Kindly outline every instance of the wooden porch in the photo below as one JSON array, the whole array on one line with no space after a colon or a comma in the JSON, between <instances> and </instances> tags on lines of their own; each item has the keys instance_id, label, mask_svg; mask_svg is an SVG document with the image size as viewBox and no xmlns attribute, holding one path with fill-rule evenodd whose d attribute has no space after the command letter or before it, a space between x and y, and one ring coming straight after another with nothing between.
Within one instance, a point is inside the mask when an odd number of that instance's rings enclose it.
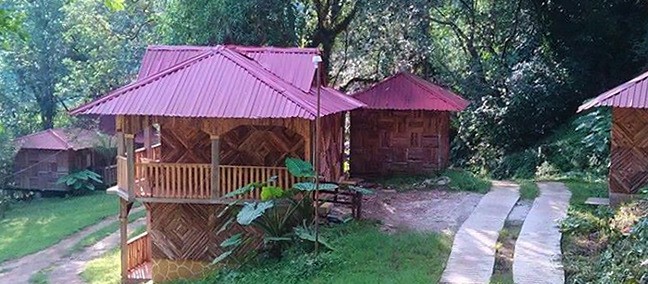
<instances>
[{"instance_id":1,"label":"wooden porch","mask_svg":"<svg viewBox=\"0 0 648 284\"><path fill-rule=\"evenodd\" d=\"M147 231L127 241L127 261L128 279L132 282L145 282L152 279L151 249L150 243L151 241Z\"/></svg>"}]
</instances>

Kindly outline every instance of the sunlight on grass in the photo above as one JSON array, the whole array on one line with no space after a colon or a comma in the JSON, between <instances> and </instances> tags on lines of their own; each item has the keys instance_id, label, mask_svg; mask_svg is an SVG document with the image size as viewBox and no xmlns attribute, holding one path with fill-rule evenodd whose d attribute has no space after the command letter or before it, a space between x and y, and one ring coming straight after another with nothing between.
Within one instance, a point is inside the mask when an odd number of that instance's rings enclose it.
<instances>
[{"instance_id":1,"label":"sunlight on grass","mask_svg":"<svg viewBox=\"0 0 648 284\"><path fill-rule=\"evenodd\" d=\"M486 193L490 191L491 185L491 181L487 179L479 177L472 173L471 172L459 169L448 169L442 174L450 178L450 188L457 190L474 192L481 193Z\"/></svg>"},{"instance_id":2,"label":"sunlight on grass","mask_svg":"<svg viewBox=\"0 0 648 284\"><path fill-rule=\"evenodd\" d=\"M88 235L72 246L68 252L68 255L90 246L105 238L119 230L119 221L115 221L104 227ZM132 222L138 219L146 216L146 212L147 211L143 210L138 212L129 214L129 222Z\"/></svg>"},{"instance_id":3,"label":"sunlight on grass","mask_svg":"<svg viewBox=\"0 0 648 284\"><path fill-rule=\"evenodd\" d=\"M321 253L317 256L297 250L289 251L281 261L266 260L260 264L236 271L225 271L217 272L201 280L193 280L175 281L178 283L346 283L435 283L439 280L450 251L451 240L443 235L428 233L406 232L389 235L382 232L374 225L362 222L326 228L323 233L336 249L333 251Z\"/></svg>"},{"instance_id":4,"label":"sunlight on grass","mask_svg":"<svg viewBox=\"0 0 648 284\"><path fill-rule=\"evenodd\" d=\"M64 238L88 226L98 222L107 216L116 215L118 211L118 202L116 197L107 195L103 193L97 193L92 195L69 198L52 198L37 200L27 203L13 204L7 213L5 219L0 220L0 262L19 257L41 250L55 244Z\"/></svg>"},{"instance_id":5,"label":"sunlight on grass","mask_svg":"<svg viewBox=\"0 0 648 284\"><path fill-rule=\"evenodd\" d=\"M85 270L81 274L81 276L87 284L116 284L120 282L120 252L117 248L108 252L102 256L87 263ZM146 231L146 226L139 226L129 233L129 239Z\"/></svg>"}]
</instances>

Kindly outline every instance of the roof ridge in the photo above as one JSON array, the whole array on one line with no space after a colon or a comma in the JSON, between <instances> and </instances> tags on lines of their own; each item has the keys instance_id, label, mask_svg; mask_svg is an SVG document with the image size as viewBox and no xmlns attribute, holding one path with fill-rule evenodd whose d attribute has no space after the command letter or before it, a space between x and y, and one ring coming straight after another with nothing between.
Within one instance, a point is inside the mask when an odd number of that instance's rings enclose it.
<instances>
[{"instance_id":1,"label":"roof ridge","mask_svg":"<svg viewBox=\"0 0 648 284\"><path fill-rule=\"evenodd\" d=\"M418 82L419 78L414 77L414 75L407 72L401 72L406 78L415 84L425 89L430 92L434 92L437 90L430 90L430 86L425 85L423 82ZM444 100L443 101L452 105L455 107L460 108L461 106L454 101L450 100L444 95L448 95L446 94L442 94L441 96L438 96L434 97L442 100ZM421 78L420 79L429 84L433 84ZM442 89L444 89L440 87L435 85L437 87Z\"/></svg>"},{"instance_id":2,"label":"roof ridge","mask_svg":"<svg viewBox=\"0 0 648 284\"><path fill-rule=\"evenodd\" d=\"M275 78L267 78L270 79L278 79L282 83L293 88L304 95L311 96L299 88L287 82L275 74L269 71L261 65L261 64L238 52L227 48L226 48L221 51L226 50L232 52L232 54L228 54L221 52L224 56L247 71L251 75L256 78L261 82L274 89L281 95L296 105L309 113L313 116L316 115L312 105L307 105L311 108L308 108L302 104L297 102L292 98L286 94L286 89L278 84L278 86L274 86L258 75L260 74L255 74L252 72L257 72L260 70L254 70L248 66L243 66L242 62L241 62L229 57L233 55L242 56L244 60L249 60L245 64L251 64L252 62L260 67L263 72L267 72L270 76Z\"/></svg>"},{"instance_id":3,"label":"roof ridge","mask_svg":"<svg viewBox=\"0 0 648 284\"><path fill-rule=\"evenodd\" d=\"M73 148L71 144L70 146L70 143L58 135L52 128L46 130L50 133L56 138L60 141L65 144L68 149Z\"/></svg>"},{"instance_id":4,"label":"roof ridge","mask_svg":"<svg viewBox=\"0 0 648 284\"><path fill-rule=\"evenodd\" d=\"M601 106L603 102L613 98L620 94L626 89L627 89L641 81L645 80L648 76L648 70L630 80L622 83L607 91L591 99L580 106L577 111L578 112L597 106Z\"/></svg>"}]
</instances>

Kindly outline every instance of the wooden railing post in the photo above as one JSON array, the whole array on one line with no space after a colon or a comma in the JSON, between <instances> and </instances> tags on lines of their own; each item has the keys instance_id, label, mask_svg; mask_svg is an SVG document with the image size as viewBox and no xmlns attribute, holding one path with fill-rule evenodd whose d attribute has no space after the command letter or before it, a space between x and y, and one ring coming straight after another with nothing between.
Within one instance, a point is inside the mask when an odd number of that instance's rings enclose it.
<instances>
[{"instance_id":1,"label":"wooden railing post","mask_svg":"<svg viewBox=\"0 0 648 284\"><path fill-rule=\"evenodd\" d=\"M147 117L144 117L144 127L143 131L144 139L144 146L146 153L146 158L152 159L153 158L152 147L151 126L149 122L149 117L145 116Z\"/></svg>"},{"instance_id":2,"label":"wooden railing post","mask_svg":"<svg viewBox=\"0 0 648 284\"><path fill-rule=\"evenodd\" d=\"M134 197L135 183L135 164L134 141L134 134L125 134L126 149L127 167L127 182L129 201L132 201Z\"/></svg>"},{"instance_id":3,"label":"wooden railing post","mask_svg":"<svg viewBox=\"0 0 648 284\"><path fill-rule=\"evenodd\" d=\"M215 135L210 135L211 143L211 192L212 198L216 198L219 197L220 187L220 156L219 158L220 152L220 141L219 136Z\"/></svg>"},{"instance_id":4,"label":"wooden railing post","mask_svg":"<svg viewBox=\"0 0 648 284\"><path fill-rule=\"evenodd\" d=\"M120 212L119 216L120 226L120 234L121 266L121 283L127 283L128 279L128 247L127 243L128 233L127 227L128 223L128 216L133 204L123 199L119 199L120 201Z\"/></svg>"}]
</instances>

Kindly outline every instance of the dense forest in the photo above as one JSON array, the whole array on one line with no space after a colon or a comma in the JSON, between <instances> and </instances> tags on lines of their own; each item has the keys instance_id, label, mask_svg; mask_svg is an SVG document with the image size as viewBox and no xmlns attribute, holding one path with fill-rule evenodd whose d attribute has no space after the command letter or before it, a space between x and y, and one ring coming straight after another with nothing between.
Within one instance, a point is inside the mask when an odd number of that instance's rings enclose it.
<instances>
[{"instance_id":1,"label":"dense forest","mask_svg":"<svg viewBox=\"0 0 648 284\"><path fill-rule=\"evenodd\" d=\"M322 51L328 82L343 91L352 92L399 71L408 71L450 88L471 101L471 105L453 121L456 131L453 143L453 159L456 164L495 177L532 177L538 172L573 172L604 173L607 165L609 112L602 110L576 116L576 109L582 102L643 72L648 62L648 5L639 0L601 0L583 1L561 0L406 0L400 1L372 0L1 0L0 6L0 145L5 171L12 149L10 139L41 129L83 123L66 115L68 110L133 80L145 47L150 44L183 44L206 45L226 44L319 47Z\"/></svg>"}]
</instances>

